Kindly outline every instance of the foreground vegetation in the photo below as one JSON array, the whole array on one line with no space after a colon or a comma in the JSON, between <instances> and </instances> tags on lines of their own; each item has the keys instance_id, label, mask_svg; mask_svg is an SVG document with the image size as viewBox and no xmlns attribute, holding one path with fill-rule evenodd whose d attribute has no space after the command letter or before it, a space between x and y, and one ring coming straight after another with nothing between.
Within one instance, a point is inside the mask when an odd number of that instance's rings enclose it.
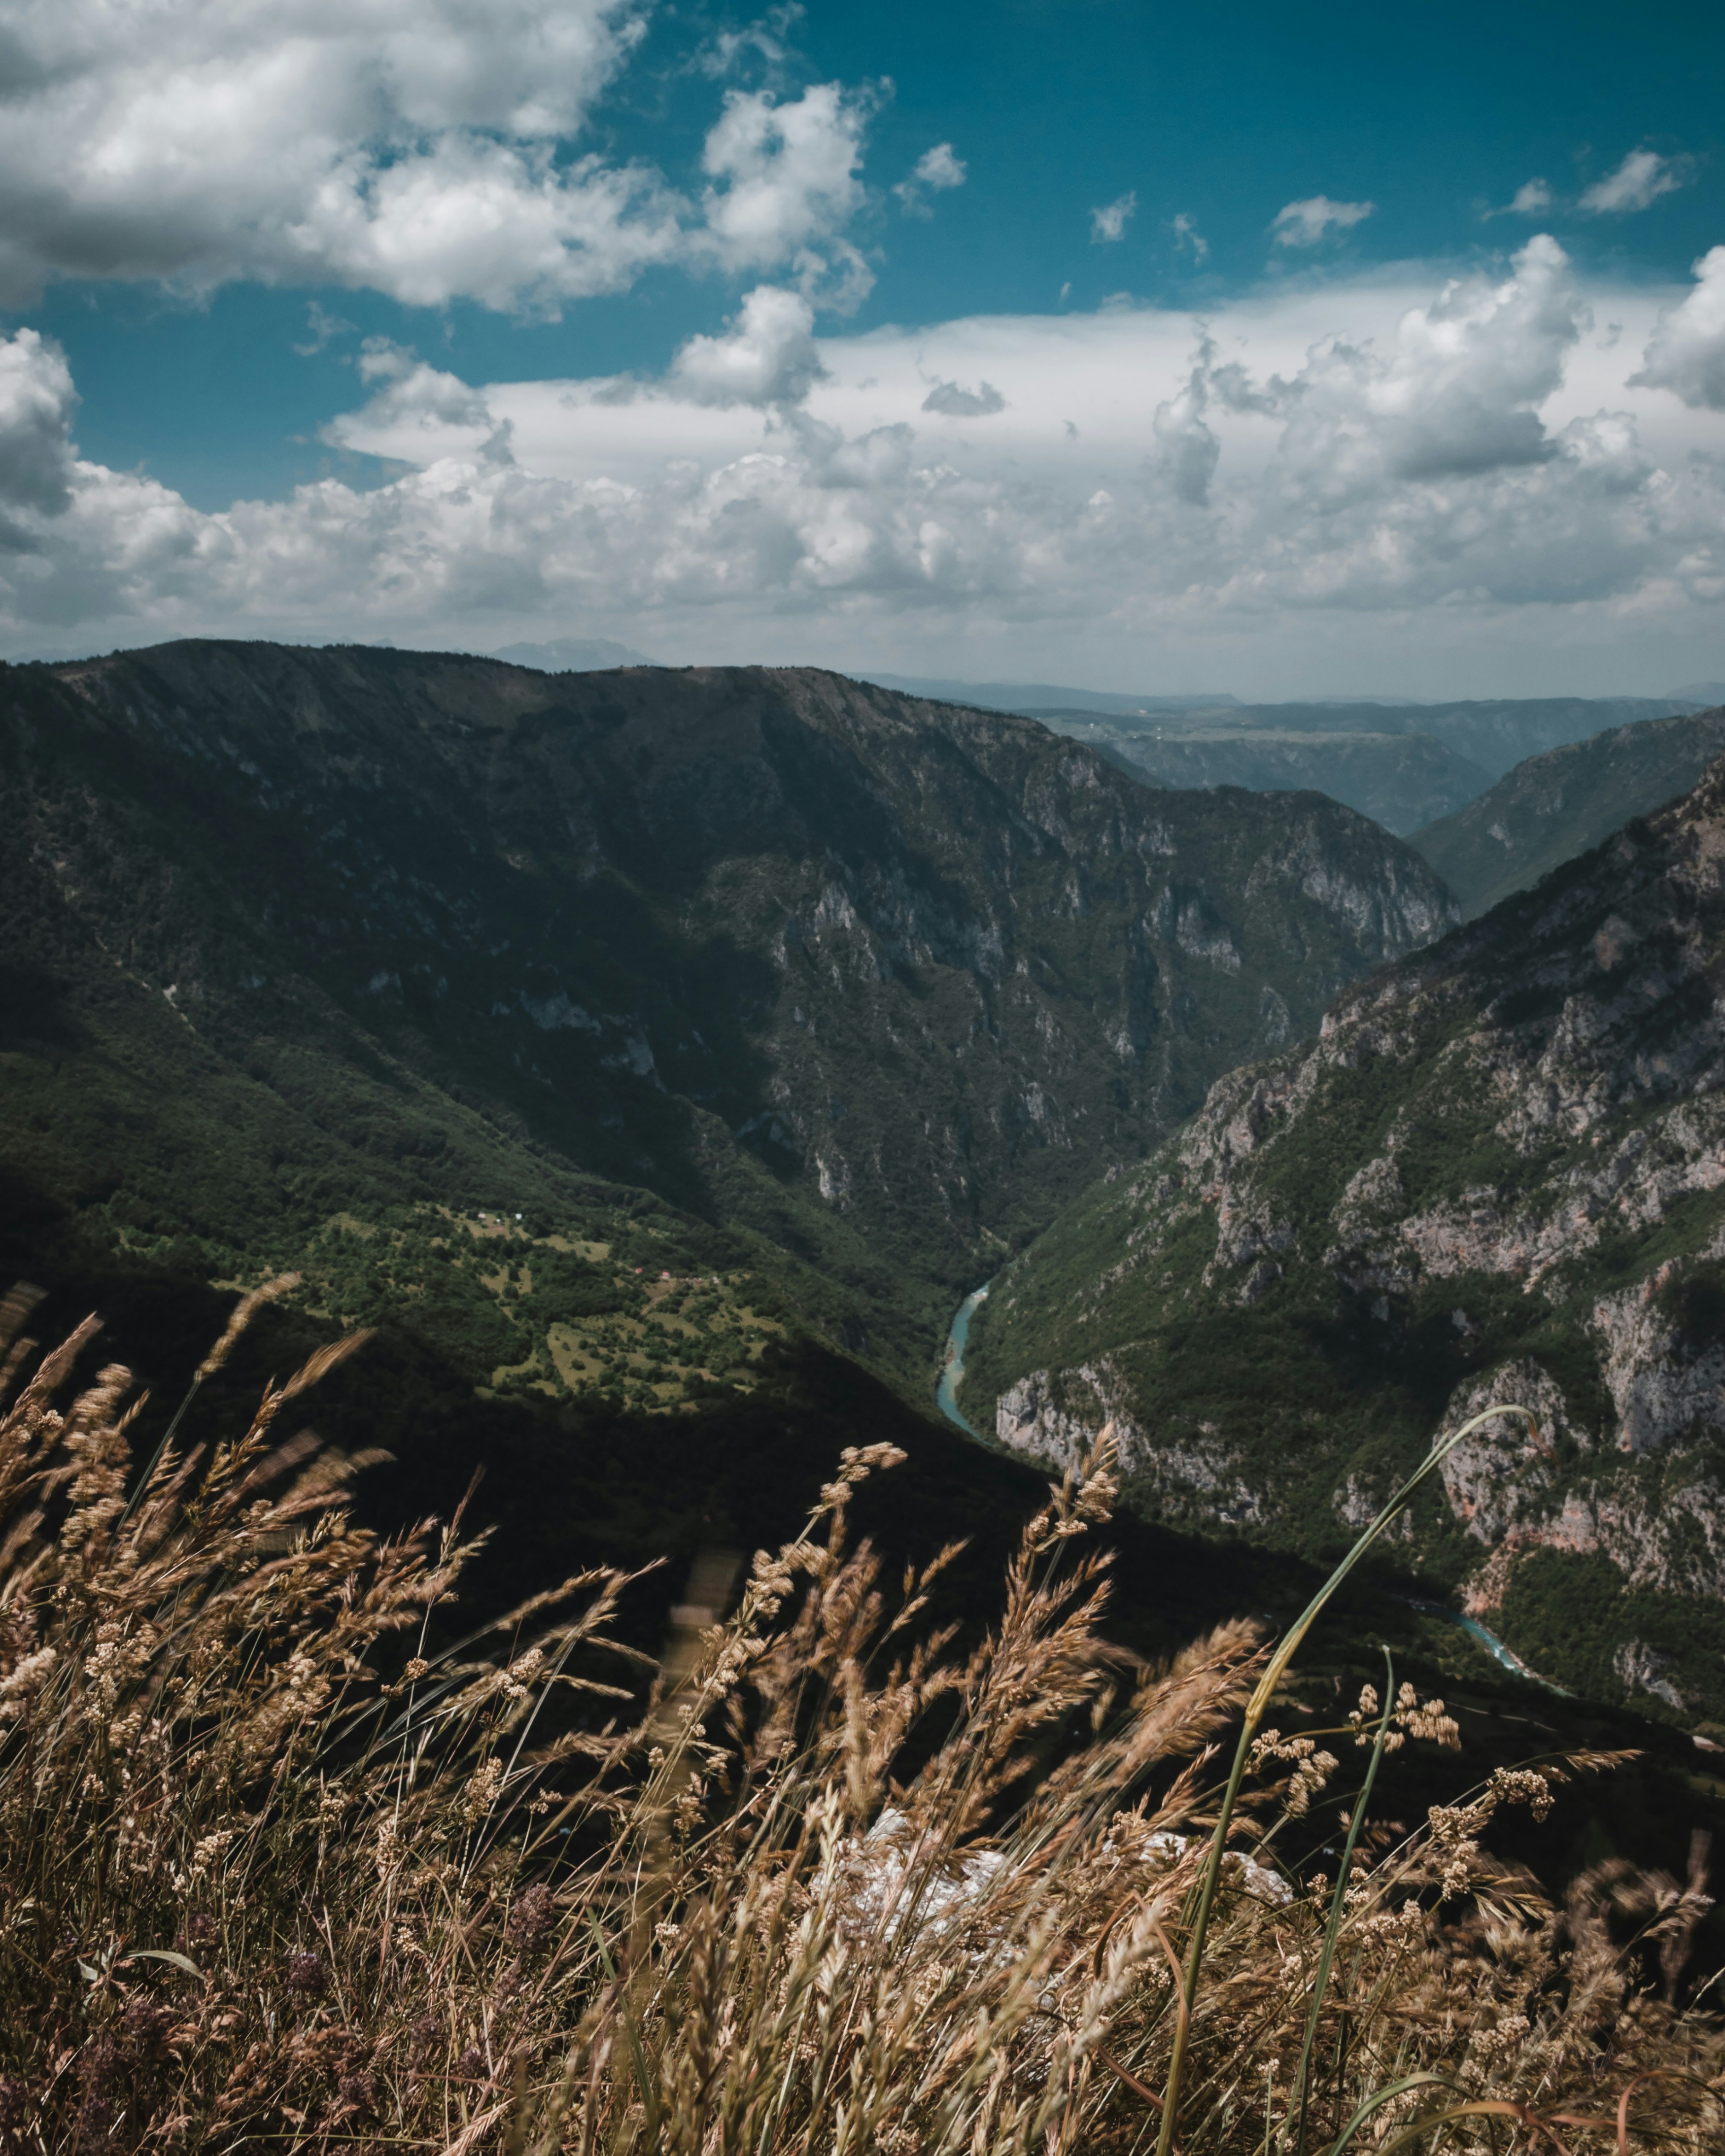
<instances>
[{"instance_id":1,"label":"foreground vegetation","mask_svg":"<svg viewBox=\"0 0 1725 2156\"><path fill-rule=\"evenodd\" d=\"M113 1365L74 1389L93 1322L45 1357L13 1344L0 1443L0 2148L87 2153L162 2148L693 2152L1181 2151L1183 2156L1394 2148L1713 2148L1725 2124L1725 2035L1687 1962L1709 1903L1701 1847L1685 1882L1615 1862L1576 1880L1560 1907L1485 1844L1502 1807L1545 1811L1563 1781L1612 1763L1573 1754L1502 1770L1409 1836L1373 1821L1366 1797L1387 1749L1455 1741L1443 1705L1387 1682L1331 1729L1291 1725L1275 1659L1250 1625L1226 1625L1161 1668L1138 1664L1106 1641L1106 1564L1085 1545L1115 1495L1106 1445L1057 1486L1024 1532L993 1626L966 1653L932 1608L947 1552L896 1581L847 1529L852 1491L896 1457L887 1446L850 1450L801 1536L746 1568L716 1551L699 1562L656 1666L612 1639L624 1577L589 1572L468 1640L449 1640L449 1606L471 1551L458 1522L382 1540L352 1523L343 1492L355 1468L299 1429L300 1399L344 1345L270 1389L243 1436L133 1465L130 1377ZM1323 1876L1293 1876L1300 1823L1339 1802L1348 1837ZM200 1375L218 1369L258 1300L249 1298ZM1224 1796L1214 1762L1232 1731L1236 1770Z\"/></svg>"}]
</instances>

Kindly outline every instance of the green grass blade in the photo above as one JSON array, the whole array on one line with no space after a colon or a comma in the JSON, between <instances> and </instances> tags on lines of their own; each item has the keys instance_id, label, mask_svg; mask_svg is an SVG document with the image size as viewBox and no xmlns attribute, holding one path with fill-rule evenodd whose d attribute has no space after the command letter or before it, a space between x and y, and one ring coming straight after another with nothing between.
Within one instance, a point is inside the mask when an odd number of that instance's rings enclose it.
<instances>
[{"instance_id":1,"label":"green grass blade","mask_svg":"<svg viewBox=\"0 0 1725 2156\"><path fill-rule=\"evenodd\" d=\"M1232 1769L1219 1814L1199 1892L1186 1970L1186 1994L1194 2017L1209 1923L1228 1836L1252 1740L1285 1672L1326 1604L1374 1543L1460 1442L1484 1423L1504 1414L1522 1416L1537 1436L1537 1421L1530 1410L1516 1404L1493 1404L1435 1444L1420 1466L1401 1486L1332 1573L1282 1640L1247 1704ZM1189 2033L1189 2022L1176 2028L1156 2156L1169 2156L1177 2126L1179 2094Z\"/></svg>"},{"instance_id":2,"label":"green grass blade","mask_svg":"<svg viewBox=\"0 0 1725 2156\"><path fill-rule=\"evenodd\" d=\"M1305 2156L1307 2133L1310 2066L1342 1922L1354 1850L1366 1817L1374 1781L1385 1747L1394 1706L1394 1659L1385 1647L1386 1678L1384 1711L1358 1799L1355 1804L1335 1885L1314 1985L1296 2084L1301 2098L1296 2148L1297 2156Z\"/></svg>"}]
</instances>

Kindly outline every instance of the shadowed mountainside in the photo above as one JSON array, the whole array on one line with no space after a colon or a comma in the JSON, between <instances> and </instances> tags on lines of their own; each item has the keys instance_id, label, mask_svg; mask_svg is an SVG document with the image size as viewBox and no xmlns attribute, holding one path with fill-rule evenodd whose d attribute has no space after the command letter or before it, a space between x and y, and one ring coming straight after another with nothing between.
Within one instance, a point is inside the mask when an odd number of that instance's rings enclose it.
<instances>
[{"instance_id":1,"label":"shadowed mountainside","mask_svg":"<svg viewBox=\"0 0 1725 2156\"><path fill-rule=\"evenodd\" d=\"M811 670L638 669L551 676L481 659L188 642L78 665L8 670L0 686L0 752L12 814L6 859L17 890L4 952L36 1050L9 1077L31 1094L36 1180L50 1196L157 1239L185 1233L187 1147L174 1125L200 1085L223 1093L223 1158L192 1168L215 1212L290 1215L307 1237L354 1204L347 1153L387 1160L389 1199L524 1211L571 1175L647 1192L696 1221L762 1238L850 1306L828 1332L911 1380L952 1289L1038 1227L1106 1163L1173 1127L1224 1068L1304 1030L1338 986L1445 927L1451 901L1417 855L1322 798L1153 793L1030 721L918 703ZM64 992L73 954L109 1030L88 1057ZM152 1104L130 1101L121 1073L146 1037ZM230 1224L213 1264L244 1268L247 1235ZM532 1383L567 1383L572 1363L541 1351ZM123 1121L128 1158L92 1170Z\"/></svg>"},{"instance_id":2,"label":"shadowed mountainside","mask_svg":"<svg viewBox=\"0 0 1725 2156\"><path fill-rule=\"evenodd\" d=\"M1036 1478L929 1424L932 1353L950 1285L1106 1159L1164 1130L1231 1061L1310 1024L1335 986L1443 924L1450 902L1416 856L1345 810L1312 797L1158 796L1030 722L909 704L824 675L743 670L551 678L479 660L204 644L0 675L0 772L11 810L0 865L0 1100L5 1132L0 1261L48 1285L47 1337L100 1306L111 1354L158 1389L132 1430L147 1455L239 1285L290 1265L304 1281L191 1404L182 1435L210 1440L279 1372L354 1322L380 1334L318 1392L316 1426L336 1445L393 1454L362 1486L379 1524L454 1505L483 1466L475 1517L506 1528L474 1576L480 1608L495 1608L589 1560L672 1561L639 1591L637 1639L654 1645L696 1552L794 1532L842 1444L891 1437L911 1456L862 1512L892 1563L968 1537L943 1590L968 1621ZM1116 1637L1161 1655L1208 1617L1248 1608L1286 1622L1312 1584L1300 1560L1122 1521ZM1320 1645L1319 1691L1376 1676L1379 1635L1442 1682L1491 1758L1520 1757L1529 1697L1453 1627L1390 1599L1393 1578L1362 1578ZM1670 1808L1625 1780L1625 1841ZM1625 1742L1623 1717L1565 1723L1579 1742Z\"/></svg>"}]
</instances>

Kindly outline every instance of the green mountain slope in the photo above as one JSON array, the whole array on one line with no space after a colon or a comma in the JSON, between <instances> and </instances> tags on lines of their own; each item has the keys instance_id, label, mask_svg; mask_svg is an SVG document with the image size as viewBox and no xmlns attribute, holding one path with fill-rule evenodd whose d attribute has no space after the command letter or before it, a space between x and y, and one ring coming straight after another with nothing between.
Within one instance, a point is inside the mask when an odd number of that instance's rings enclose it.
<instances>
[{"instance_id":1,"label":"green mountain slope","mask_svg":"<svg viewBox=\"0 0 1725 2156\"><path fill-rule=\"evenodd\" d=\"M304 1278L189 1404L183 1436L227 1435L264 1381L353 1322L379 1330L304 1406L331 1443L393 1455L359 1486L376 1524L454 1507L482 1469L469 1522L501 1526L453 1628L590 1563L665 1563L629 1594L628 1636L654 1649L697 1550L771 1545L795 1530L842 1445L891 1439L910 1460L864 1491L859 1520L894 1563L963 1538L941 1590L955 1620L975 1621L1041 1479L1025 1462L961 1441L929 1419L939 1255L904 1262L791 1146L768 1151L671 1080L703 1066L768 1097L794 1137L808 1033L836 1067L856 1037L875 1059L846 1080L909 1145L934 1108L891 1090L966 1050L968 1003L960 956L919 958L870 989L901 1037L937 1041L896 1065L840 1023L856 979L842 943L818 909L843 875L858 914L982 889L1040 1002L1007 1044L1068 1122L1074 1173L1129 1124L1171 1067L1191 1086L1281 1019L1263 1000L1271 964L1307 1024L1325 984L1443 904L1437 885L1408 850L1323 802L1195 798L1195 818L1157 817L1155 796L1036 727L865 703L824 675L643 675L633 716L614 676L584 689L477 661L208 645L0 676L0 1268L50 1289L32 1329L50 1339L93 1306L108 1321L100 1346L156 1389L133 1433L150 1453L241 1286L285 1265ZM1285 1623L1315 1584L1302 1561L1125 1519L1111 1635L1157 1656L1241 1609ZM1308 1666L1324 1694L1376 1676L1378 1638L1395 1641L1400 1670L1451 1699L1469 1734L1468 1776L1525 1751L1528 1699L1473 1643L1364 1581L1336 1609ZM1113 1009L1078 962L1111 937L1143 955L1165 1060L1122 1060L1127 1104L1096 1142L1062 1040ZM1637 1849L1655 1785L1629 1776L1610 1794L1613 1841ZM1639 1726L1589 1712L1565 1739L1637 1743ZM1081 848L1122 829L1144 845L1135 871ZM1050 876L1091 909L1031 921ZM973 834L1010 858L993 884L966 851ZM917 806L937 787L977 809L969 824ZM998 1219L1021 1202L978 1146ZM1448 1781L1406 1793L1414 1810L1454 1795ZM1686 1767L1670 1738L1656 1788ZM1114 881L1148 897L1107 914ZM724 731L746 697L756 731Z\"/></svg>"},{"instance_id":2,"label":"green mountain slope","mask_svg":"<svg viewBox=\"0 0 1725 2156\"><path fill-rule=\"evenodd\" d=\"M1536 1669L1589 1696L1628 1697L1676 1717L1725 1718L1725 763L1686 798L1558 870L1538 888L1341 998L1315 1043L1224 1079L1187 1130L1143 1163L1115 1170L1001 1276L972 1333L963 1404L1009 1447L1056 1458L1111 1415L1125 1435L1133 1499L1147 1515L1314 1553L1343 1545L1438 1428L1497 1397L1535 1408L1548 1445L1531 1450L1512 1428L1469 1442L1414 1513L1400 1556L1491 1625Z\"/></svg>"},{"instance_id":3,"label":"green mountain slope","mask_svg":"<svg viewBox=\"0 0 1725 2156\"><path fill-rule=\"evenodd\" d=\"M1690 788L1725 749L1725 707L1616 727L1525 761L1459 811L1414 832L1411 841L1460 897L1470 918L1599 842L1630 816L1645 814Z\"/></svg>"},{"instance_id":4,"label":"green mountain slope","mask_svg":"<svg viewBox=\"0 0 1725 2156\"><path fill-rule=\"evenodd\" d=\"M1469 803L1489 784L1489 774L1432 736L1416 732L1373 733L1348 730L1232 729L1222 726L1127 732L1077 712L1044 715L1071 737L1090 742L1123 767L1155 786L1173 788L1241 787L1257 791L1310 789L1323 793L1401 835Z\"/></svg>"},{"instance_id":5,"label":"green mountain slope","mask_svg":"<svg viewBox=\"0 0 1725 2156\"><path fill-rule=\"evenodd\" d=\"M284 1257L357 1200L353 1152L389 1164L375 1200L530 1212L562 1174L650 1192L684 1215L771 1245L830 1333L917 1390L951 1289L1039 1226L1107 1159L1171 1128L1223 1068L1305 1026L1337 985L1444 926L1449 899L1418 855L1326 801L1151 794L1031 721L922 705L814 672L723 670L546 675L489 661L403 653L188 643L74 666L11 670L0 706L10 860L34 896L13 914L5 956L50 1014L63 967L42 939L76 949L105 982L113 1025L154 1041L155 1102L128 1107L124 1054L74 1055L102 1109L77 1129L51 1055L10 1074L44 1127L28 1175L47 1195L157 1237L203 1234L223 1269L257 1251ZM218 1156L181 1142L159 1103L180 1089L195 1124L229 1131ZM103 1132L125 1122L136 1163L97 1170ZM542 1342L531 1383L564 1383ZM180 1080L166 1040L204 1075ZM289 1111L323 1135L290 1135Z\"/></svg>"}]
</instances>

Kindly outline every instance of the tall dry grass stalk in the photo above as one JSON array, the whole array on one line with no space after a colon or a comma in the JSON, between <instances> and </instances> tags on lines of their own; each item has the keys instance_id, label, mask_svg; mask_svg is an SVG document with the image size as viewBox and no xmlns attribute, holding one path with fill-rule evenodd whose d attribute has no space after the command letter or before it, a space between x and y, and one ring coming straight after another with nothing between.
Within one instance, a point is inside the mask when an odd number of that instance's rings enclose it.
<instances>
[{"instance_id":1,"label":"tall dry grass stalk","mask_svg":"<svg viewBox=\"0 0 1725 2156\"><path fill-rule=\"evenodd\" d=\"M696 2156L968 2156L1144 2150L1157 2139L1176 2044L1184 2065L1173 2144L1186 2156L1357 2147L1502 2148L1506 2129L1558 2148L1715 2149L1725 2140L1720 2027L1682 2000L1687 1943L1707 1906L1704 1850L1685 1884L1616 1866L1580 1882L1561 1908L1482 1845L1500 1805L1545 1807L1576 1759L1503 1774L1399 1844L1364 1829L1339 1880L1287 1880L1277 1851L1288 1820L1326 1796L1343 1751L1451 1738L1440 1702L1368 1697L1340 1732L1253 1731L1217 1853L1202 1963L1190 1962L1219 1795L1211 1768L1269 1660L1252 1627L1225 1625L1161 1669L1137 1667L1106 1643L1106 1564L1085 1541L1114 1497L1107 1445L1051 1491L1009 1567L998 1621L968 1654L930 1616L946 1553L896 1580L846 1527L854 1486L896 1457L885 1446L850 1450L801 1537L752 1561L728 1619L729 1565L706 1563L656 1671L609 1638L623 1577L586 1573L445 1654L423 1650L472 1546L430 1525L383 1540L355 1525L344 1499L353 1468L292 1427L288 1410L320 1368L272 1388L239 1440L131 1466L130 1378L110 1366L62 1406L92 1324L43 1359L13 1346L0 1432L0 2148L8 2152L375 2148Z\"/></svg>"}]
</instances>

